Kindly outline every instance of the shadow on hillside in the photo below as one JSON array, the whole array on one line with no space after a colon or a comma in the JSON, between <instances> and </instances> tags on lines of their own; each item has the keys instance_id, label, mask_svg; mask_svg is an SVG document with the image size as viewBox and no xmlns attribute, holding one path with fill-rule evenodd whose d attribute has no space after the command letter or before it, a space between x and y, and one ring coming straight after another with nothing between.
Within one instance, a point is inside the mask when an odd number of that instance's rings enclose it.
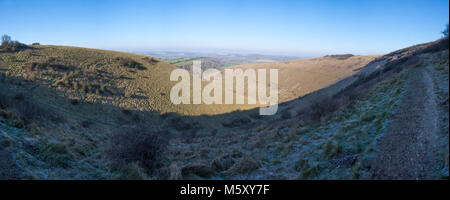
<instances>
[{"instance_id":1,"label":"shadow on hillside","mask_svg":"<svg viewBox=\"0 0 450 200\"><path fill-rule=\"evenodd\" d=\"M101 138L114 141L115 138L117 143L114 147L116 153L121 154L123 159L143 160L149 162L146 167L150 172L154 167L153 161L162 160L154 156L161 154L159 150L152 147L168 146L164 141L150 135L142 139L138 128L143 125L155 129L150 131L166 138L184 138L185 144L196 143L190 138L206 136L214 136L215 134L239 131L246 133L262 126L266 128L282 128L285 122L297 122L302 120L312 123L320 122L322 117L332 113L344 105L348 105L362 94L379 82L389 78L407 68L421 66L421 60L417 54L442 50L449 43L447 39L398 51L381 57L368 64L355 75L344 79L328 87L279 105L277 114L272 116L259 116L259 108L216 115L186 116L175 113L162 114L154 111L127 110L115 105L103 103L90 103L75 101L51 86L17 77L4 76L0 70L0 108L4 107L3 102L8 102L10 107L24 105L21 109L17 109L24 117L37 123L68 123L72 126L79 126L91 130L95 133L106 129L110 132L115 133L122 137ZM99 140L90 141L97 144ZM127 133L135 134L135 138ZM30 103L16 103L18 102L32 102ZM226 141L230 137L223 137Z\"/></svg>"},{"instance_id":2,"label":"shadow on hillside","mask_svg":"<svg viewBox=\"0 0 450 200\"><path fill-rule=\"evenodd\" d=\"M304 114L310 112L311 106L315 103L324 101L329 98L333 99L343 95L349 96L354 90L361 90L373 85L384 77L385 78L391 73L397 73L407 66L417 65L418 60L416 55L420 53L432 52L448 48L448 39L443 39L435 42L419 45L391 53L381 57L367 64L364 68L377 68L374 66L383 65L384 67L374 71L369 72L362 70L355 75L344 79L328 87L279 105L277 114L272 116L259 116L259 108L242 111L235 111L228 113L215 115L185 116L175 113L160 114L159 112L151 111L124 110L119 107L110 104L96 103L78 103L74 104L72 100L62 96L53 88L41 85L38 83L15 77L0 77L0 87L5 91L9 91L12 96L18 94L24 95L26 99L37 102L43 106L56 113L60 113L68 118L72 118L81 122L87 120L91 122L109 126L116 128L133 126L144 123L157 127L163 130L172 130L179 134L186 133L201 133L205 134L221 132L225 132L232 129L247 129L262 125L269 125L276 121L294 119L300 120L308 117ZM54 102L41 102L38 94L53 94ZM142 96L135 96L135 98L146 98Z\"/></svg>"}]
</instances>

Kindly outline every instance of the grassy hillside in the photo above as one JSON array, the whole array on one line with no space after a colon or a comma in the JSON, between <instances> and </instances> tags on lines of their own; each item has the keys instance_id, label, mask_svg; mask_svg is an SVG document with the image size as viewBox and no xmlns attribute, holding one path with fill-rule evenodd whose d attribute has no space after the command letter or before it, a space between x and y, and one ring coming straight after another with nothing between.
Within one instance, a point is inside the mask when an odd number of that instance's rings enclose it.
<instances>
[{"instance_id":1,"label":"grassy hillside","mask_svg":"<svg viewBox=\"0 0 450 200\"><path fill-rule=\"evenodd\" d=\"M321 58L275 63L275 67L280 69L281 104L277 115L268 117L258 116L254 105L194 105L173 106L169 100L170 89L174 83L168 81L169 74L175 67L163 61L142 55L73 47L47 46L34 46L20 51L0 53L0 167L0 178L17 179L226 179L230 178L247 179L325 179L372 178L371 163L380 148L378 144L391 129L390 125L399 109L409 111L408 107L402 99L411 90L412 74L426 69L434 82L437 99L440 132L438 138L444 138L435 148L432 155L438 162L435 177L441 177L448 167L448 40L415 46L382 56L329 56ZM245 68L265 68L269 64L237 66Z\"/></svg>"},{"instance_id":2,"label":"grassy hillside","mask_svg":"<svg viewBox=\"0 0 450 200\"><path fill-rule=\"evenodd\" d=\"M256 105L175 105L170 102L170 90L176 83L169 80L170 74L176 67L165 62L151 57L128 53L73 47L49 46L34 46L25 50L14 53L1 53L0 57L3 61L0 70L8 77L22 79L25 87L32 88L30 95L35 95L39 101L66 110L71 110L73 106L67 107L66 102L55 102L55 96L67 98L72 102L95 104L104 104L126 110L153 111L160 114L173 112L183 115L219 114L239 110L243 110L256 107ZM93 115L106 113L105 111L93 110L85 112ZM76 106L75 110L80 109Z\"/></svg>"},{"instance_id":3,"label":"grassy hillside","mask_svg":"<svg viewBox=\"0 0 450 200\"><path fill-rule=\"evenodd\" d=\"M221 114L239 110L246 110L254 108L259 105L173 105L169 98L170 90L176 82L169 81L170 73L175 67L163 61L150 57L127 53L72 47L48 46L33 46L32 48L16 53L4 53L0 54L3 64L0 68L6 76L23 79L23 87L16 88L20 90L26 88L25 94L34 96L38 101L61 110L72 112L77 116L79 109L87 108L82 112L101 120L115 123L116 114L111 114L120 110L131 110L153 112L157 115L170 112L186 115ZM325 87L357 72L357 70L372 60L374 56L360 57L356 56L347 59L323 58L299 60L262 65L236 66L244 68L275 67L280 69L280 92L279 97L282 102L291 100ZM106 110L100 110L90 104L101 104L111 106ZM57 97L62 97L64 102L59 102ZM83 106L74 106L78 102Z\"/></svg>"},{"instance_id":4,"label":"grassy hillside","mask_svg":"<svg viewBox=\"0 0 450 200\"><path fill-rule=\"evenodd\" d=\"M344 58L345 59L328 56L327 57L295 60L282 62L263 64L254 64L233 66L232 68L253 69L265 69L272 68L279 69L279 98L281 102L289 101L329 86L347 77L354 75L363 67L379 56L352 56Z\"/></svg>"},{"instance_id":5,"label":"grassy hillside","mask_svg":"<svg viewBox=\"0 0 450 200\"><path fill-rule=\"evenodd\" d=\"M380 178L421 179L448 179L448 64L448 39L407 48L381 57L366 65L354 78L350 77L350 83L338 83L285 105L286 110L297 110L281 119L268 119L262 123L226 134L202 137L188 140L173 140L166 157L171 159L169 170L171 175L176 174L181 176L169 176L169 178L200 179L376 179ZM409 100L422 97L428 99L437 106L431 109L440 111L437 118L424 118L419 114L406 114L406 121L399 117L399 112L408 112L424 105L411 105ZM418 133L418 135L407 135L408 140L396 140L387 148L382 145L399 135L398 128L399 120L401 123L438 124L438 129L419 132L410 128L413 124L403 127L405 133ZM403 151L395 156L396 160L391 160L392 165L381 164L386 170L395 165L404 168L389 175L384 175L374 169L379 157L388 159L384 153L394 150ZM436 89L416 87L417 75L424 70L428 71ZM424 97L425 93L419 96L415 93L425 90L433 95ZM411 166L408 159L415 159ZM340 92L333 92L336 88L340 88ZM423 109L420 113L427 113ZM434 140L429 140L430 135Z\"/></svg>"},{"instance_id":6,"label":"grassy hillside","mask_svg":"<svg viewBox=\"0 0 450 200\"><path fill-rule=\"evenodd\" d=\"M36 84L57 90L58 95L82 102L110 104L125 109L129 109L133 110L137 109L161 111L162 110L175 110L165 94L168 94L172 85L168 78L173 67L166 63L153 58L134 54L72 47L44 46L35 46L31 49L28 49L15 54L1 54L2 58L9 68L3 68L5 75L19 77L29 81L29 84ZM46 101L56 94L48 94L36 93L36 95L42 95L38 98Z\"/></svg>"}]
</instances>

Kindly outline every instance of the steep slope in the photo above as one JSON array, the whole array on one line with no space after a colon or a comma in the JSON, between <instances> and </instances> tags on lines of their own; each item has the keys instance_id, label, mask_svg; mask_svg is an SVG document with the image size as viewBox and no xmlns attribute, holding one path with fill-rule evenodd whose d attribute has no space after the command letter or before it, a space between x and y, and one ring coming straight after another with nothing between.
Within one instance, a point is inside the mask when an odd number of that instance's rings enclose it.
<instances>
[{"instance_id":1,"label":"steep slope","mask_svg":"<svg viewBox=\"0 0 450 200\"><path fill-rule=\"evenodd\" d=\"M448 158L449 154L448 133L448 39L406 48L378 58L365 66L355 75L333 85L291 102L282 107L289 111L294 110L299 111L285 117L264 119L261 123L234 130L222 135L205 136L188 140L172 140L167 156L171 159L170 174L181 174L184 179L377 179L433 179L448 178Z\"/></svg>"},{"instance_id":2,"label":"steep slope","mask_svg":"<svg viewBox=\"0 0 450 200\"><path fill-rule=\"evenodd\" d=\"M251 69L267 69L271 68L275 69L279 69L279 96L280 102L284 102L289 101L329 86L347 77L354 75L362 68L379 56L354 56L352 55L348 57L329 56L318 58L294 60L290 61L262 64L253 64L233 66L232 68Z\"/></svg>"},{"instance_id":3,"label":"steep slope","mask_svg":"<svg viewBox=\"0 0 450 200\"><path fill-rule=\"evenodd\" d=\"M181 106L174 106L168 98L171 87L176 83L169 81L170 73L174 67L162 61L149 57L133 54L82 48L50 46L34 46L33 48L14 54L2 54L2 59L6 62L8 67L1 69L8 75L22 78L28 81L30 85L35 83L50 88L55 88L58 95L83 102L108 104L130 110L149 110L161 112L188 112L191 108L186 109ZM41 99L45 102L51 102L52 94L44 94L36 91L37 99Z\"/></svg>"},{"instance_id":4,"label":"steep slope","mask_svg":"<svg viewBox=\"0 0 450 200\"><path fill-rule=\"evenodd\" d=\"M17 165L9 149L8 148L9 142L8 138L5 137L6 133L4 133L3 129L7 126L2 124L4 119L0 116L0 180L11 179L19 179L21 178L20 173L20 169L18 169Z\"/></svg>"},{"instance_id":5,"label":"steep slope","mask_svg":"<svg viewBox=\"0 0 450 200\"><path fill-rule=\"evenodd\" d=\"M373 173L375 179L411 179L415 180L432 178L432 172L436 155L433 155L439 144L438 129L438 117L436 101L436 97L434 93L434 86L430 76L423 67L413 70L408 84L408 88L398 112L396 114L388 132L386 133L386 137L380 142L377 154L372 167Z\"/></svg>"},{"instance_id":6,"label":"steep slope","mask_svg":"<svg viewBox=\"0 0 450 200\"><path fill-rule=\"evenodd\" d=\"M448 178L448 86L449 82L448 65L449 60L448 49L448 38L439 41L430 47L423 50L419 56L423 63L419 68L415 69L409 80L408 89L403 101L385 138L379 144L377 156L374 160L372 171L372 178L381 179L411 179L416 180L425 179Z\"/></svg>"},{"instance_id":7,"label":"steep slope","mask_svg":"<svg viewBox=\"0 0 450 200\"><path fill-rule=\"evenodd\" d=\"M267 117L256 115L258 109L244 110L252 107L231 105L227 107L190 105L174 106L168 100L168 92L173 84L167 81L173 66L152 58L134 54L70 47L40 46L15 53L0 53L0 154L2 158L0 169L11 169L2 171L0 178L51 179L231 179L360 179L377 177L377 172L372 170L380 157L384 158L383 152L390 151L380 142L386 140L393 144L399 144L395 129L396 121L404 122L411 103L419 105L422 101L406 100L409 94L413 99L418 82L413 80L428 80L424 91L428 94L434 91L437 103L428 105L439 106L431 113L439 119L436 128L437 143L430 159L436 161L435 168L426 170L427 177L439 178L448 174L448 85L448 40L434 42L403 49L381 57L331 56L321 58L293 61L293 65L279 63L282 86L282 101L278 115ZM131 137L119 138L124 141L113 147L115 135L137 130L143 124L152 126L146 126L145 132L156 133L164 139L150 145L164 145L163 151L158 151L158 166L149 167L133 157L125 159L125 164L111 158L111 151L119 149L139 158L139 152L147 153L147 144L141 146L143 140ZM304 83L320 86L295 93L303 75L308 82ZM431 124L425 112L414 112L421 123ZM434 85L431 90L429 79L415 73L417 69L426 69ZM409 158L410 154L394 154L402 159L394 162L399 166ZM406 139L401 148L415 145ZM137 147L129 144L130 140L138 143ZM200 115L205 113L221 113L213 115ZM249 65L255 68L268 65ZM334 72L336 76L328 76L328 72ZM417 140L419 145L426 140ZM412 132L424 136L423 132ZM425 151L431 147L425 144ZM306 79L312 75L315 79Z\"/></svg>"},{"instance_id":8,"label":"steep slope","mask_svg":"<svg viewBox=\"0 0 450 200\"><path fill-rule=\"evenodd\" d=\"M223 114L241 110L248 110L262 105L245 104L219 105L175 105L170 102L170 90L176 83L169 80L170 74L175 67L165 62L150 57L127 53L72 47L48 46L33 46L32 48L16 53L1 53L0 57L3 61L0 68L3 73L19 85L11 84L11 89L31 97L44 104L55 109L80 118L88 116L91 120L109 124L116 124L117 120L121 120L120 111L140 111L149 113L153 116L173 112L181 115L194 116ZM279 75L280 85L279 97L281 102L291 100L325 87L355 73L363 66L377 56L353 56L345 59L333 57L300 60L262 65L237 66L233 68L246 68L275 67L281 69ZM211 126L202 119L198 123L204 123L204 126ZM105 105L99 111L97 104ZM211 124L220 127L221 122ZM207 85L204 81L202 86Z\"/></svg>"}]
</instances>

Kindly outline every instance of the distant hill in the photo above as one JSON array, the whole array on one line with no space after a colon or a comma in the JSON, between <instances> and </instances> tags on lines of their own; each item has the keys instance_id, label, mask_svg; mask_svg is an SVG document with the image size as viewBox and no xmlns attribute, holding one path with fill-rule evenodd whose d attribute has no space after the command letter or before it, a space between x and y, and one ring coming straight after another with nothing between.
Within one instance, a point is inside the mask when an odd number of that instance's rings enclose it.
<instances>
[{"instance_id":1,"label":"distant hill","mask_svg":"<svg viewBox=\"0 0 450 200\"><path fill-rule=\"evenodd\" d=\"M163 59L176 66L182 68L189 68L192 64L192 60L203 60L205 64L205 68L213 68L220 69L226 67L243 64L247 64L266 63L284 61L298 59L301 57L291 56L284 56L270 55L247 53L228 53L224 52L216 53L186 52L155 51L149 51L147 52L140 52L140 53L151 56Z\"/></svg>"},{"instance_id":2,"label":"distant hill","mask_svg":"<svg viewBox=\"0 0 450 200\"><path fill-rule=\"evenodd\" d=\"M231 68L253 69L274 68L279 70L279 98L281 102L292 100L315 91L326 87L339 81L340 80L355 74L363 67L379 56L327 56L319 58L303 59L263 64L247 64L235 66Z\"/></svg>"}]
</instances>

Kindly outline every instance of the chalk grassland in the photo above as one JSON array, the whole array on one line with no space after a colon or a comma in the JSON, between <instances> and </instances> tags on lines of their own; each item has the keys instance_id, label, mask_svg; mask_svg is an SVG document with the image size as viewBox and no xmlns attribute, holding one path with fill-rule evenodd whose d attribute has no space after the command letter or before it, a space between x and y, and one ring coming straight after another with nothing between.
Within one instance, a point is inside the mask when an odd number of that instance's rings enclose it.
<instances>
[{"instance_id":1,"label":"chalk grassland","mask_svg":"<svg viewBox=\"0 0 450 200\"><path fill-rule=\"evenodd\" d=\"M277 115L268 117L259 116L256 109L247 110L258 105L173 105L169 100L170 89L177 82L170 82L168 77L175 67L163 61L151 57L134 54L72 47L35 46L16 52L0 52L0 161L0 178L41 179L227 179L231 178L244 179L342 179L371 177L370 163L377 149L376 143L382 138L402 101L412 69L427 67L438 90L442 134L448 139L448 39L403 49L377 58L342 55L321 58L292 61L299 64L279 63L281 87L281 104ZM312 75L317 76L304 83L324 85L312 89L288 95L287 91L296 91L295 83ZM448 174L448 142L443 142L439 167ZM330 80L329 74L334 71L338 75ZM218 113L210 116L204 113Z\"/></svg>"},{"instance_id":2,"label":"chalk grassland","mask_svg":"<svg viewBox=\"0 0 450 200\"><path fill-rule=\"evenodd\" d=\"M197 135L224 134L238 127L245 127L263 123L264 118L259 118L257 110L243 112L259 105L174 105L169 101L170 89L177 83L169 81L170 74L175 67L163 61L151 57L134 54L85 48L56 46L41 46L37 45L17 52L1 52L0 60L2 102L7 105L1 109L2 141L6 141L7 147L21 167L19 178L41 179L129 178L134 177L145 178L140 175L135 177L134 172L140 174L141 165L137 163L118 168L109 160L108 147L113 135L136 126L142 123L151 124L165 131L166 136L193 138ZM278 113L273 119L278 119L282 112ZM182 117L186 115L195 117ZM127 170L135 170L133 173Z\"/></svg>"},{"instance_id":3,"label":"chalk grassland","mask_svg":"<svg viewBox=\"0 0 450 200\"><path fill-rule=\"evenodd\" d=\"M4 53L0 55L4 63L0 68L7 76L25 79L32 90L30 91L38 100L64 109L68 109L64 103L55 102L54 96L58 96L85 103L107 104L125 110L154 111L161 114L174 112L183 115L194 115L227 113L236 110L242 110L255 107L255 105L225 105L221 106L195 105L174 105L170 100L170 89L178 82L170 81L170 73L177 68L165 62L151 57L128 53L73 47L51 46L33 46L35 47L16 53ZM45 94L37 85L53 89ZM86 111L91 116L101 112L94 109L92 112ZM204 81L203 87L207 84Z\"/></svg>"},{"instance_id":4,"label":"chalk grassland","mask_svg":"<svg viewBox=\"0 0 450 200\"><path fill-rule=\"evenodd\" d=\"M271 68L275 69L279 69L279 98L280 102L284 102L292 100L333 84L347 77L354 75L363 67L379 56L373 55L375 56L353 56L343 59L330 56L326 57L308 59L304 59L273 63L259 64L250 64L234 66L230 68L237 69L237 68L244 69L267 69Z\"/></svg>"},{"instance_id":5,"label":"chalk grassland","mask_svg":"<svg viewBox=\"0 0 450 200\"><path fill-rule=\"evenodd\" d=\"M439 119L426 118L425 123L437 123L439 131L425 135L438 135L436 142L431 143L420 139L416 144L435 147L431 150L424 153L427 160L432 160L427 166L426 175L433 179L448 179L449 154L448 149L448 39L403 49L378 58L366 66L354 77L349 77L339 83L289 103L282 108L282 118L268 118L262 123L221 134L194 138L173 140L165 157L172 160L169 169L172 178L185 179L342 179L373 179L380 175L372 169L377 156L384 157L379 152L392 150L381 145L388 132L392 130L400 108L411 106L407 94L418 89L411 85L418 70L428 70L435 84L436 101ZM408 145L399 145L400 150L406 150L396 156L407 158L416 157L408 148ZM403 179L414 179L416 177L395 173L390 175L401 175ZM394 160L397 164L404 165L403 160ZM421 168L421 165L414 163L413 168ZM398 145L404 141L395 141ZM411 119L408 123L416 123ZM383 165L389 169L391 165ZM333 92L340 88L340 92ZM299 112L285 112L290 111L295 110Z\"/></svg>"},{"instance_id":6,"label":"chalk grassland","mask_svg":"<svg viewBox=\"0 0 450 200\"><path fill-rule=\"evenodd\" d=\"M254 108L259 105L173 105L170 101L170 90L176 82L169 81L170 74L175 67L163 61L150 57L134 54L73 47L43 46L37 46L16 54L2 54L3 59L10 66L2 69L5 73L30 79L41 85L56 89L57 95L76 100L92 103L110 104L121 109L147 111L154 111L162 114L172 112L187 115L218 114L227 113L237 110L244 110ZM353 75L360 68L372 60L375 56L356 56L343 60L330 57L323 58L299 60L259 65L245 65L233 67L245 69L250 68L275 68L280 69L280 76L279 94L280 102L291 100L332 84L347 76ZM36 98L54 105L60 105L53 101L53 92L46 94L39 92L35 92ZM59 68L45 67L45 64L60 66ZM204 82L203 87L208 83Z\"/></svg>"}]
</instances>

